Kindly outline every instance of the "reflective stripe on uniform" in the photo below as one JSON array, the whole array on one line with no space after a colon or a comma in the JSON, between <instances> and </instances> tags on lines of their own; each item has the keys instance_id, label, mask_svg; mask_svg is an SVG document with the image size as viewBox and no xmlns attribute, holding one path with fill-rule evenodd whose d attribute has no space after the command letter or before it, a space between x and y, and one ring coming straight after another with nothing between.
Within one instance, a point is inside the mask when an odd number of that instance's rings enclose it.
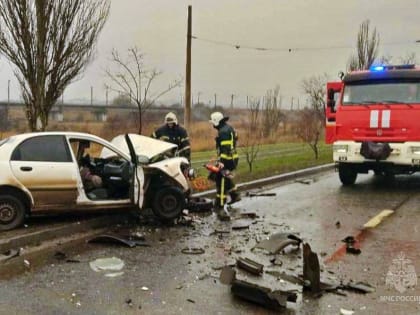
<instances>
[{"instance_id":1,"label":"reflective stripe on uniform","mask_svg":"<svg viewBox=\"0 0 420 315\"><path fill-rule=\"evenodd\" d=\"M179 152L180 152L190 149L190 146L187 146L183 148L178 151Z\"/></svg>"},{"instance_id":2,"label":"reflective stripe on uniform","mask_svg":"<svg viewBox=\"0 0 420 315\"><path fill-rule=\"evenodd\" d=\"M220 205L222 206L224 205L225 193L224 191L225 187L225 178L223 177L221 181L221 186L220 201Z\"/></svg>"},{"instance_id":3,"label":"reflective stripe on uniform","mask_svg":"<svg viewBox=\"0 0 420 315\"><path fill-rule=\"evenodd\" d=\"M235 153L231 155L226 154L222 153L221 155L220 153L220 158L227 160L230 160L235 159L239 157L238 153Z\"/></svg>"}]
</instances>

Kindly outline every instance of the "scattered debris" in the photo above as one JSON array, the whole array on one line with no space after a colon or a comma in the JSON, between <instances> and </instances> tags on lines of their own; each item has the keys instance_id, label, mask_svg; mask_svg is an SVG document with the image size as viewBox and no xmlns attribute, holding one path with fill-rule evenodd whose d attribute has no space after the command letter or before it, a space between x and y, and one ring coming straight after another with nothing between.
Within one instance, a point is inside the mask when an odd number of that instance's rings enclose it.
<instances>
[{"instance_id":1,"label":"scattered debris","mask_svg":"<svg viewBox=\"0 0 420 315\"><path fill-rule=\"evenodd\" d=\"M231 291L235 296L260 305L270 309L279 310L286 308L288 302L296 302L297 298L297 294L295 292L276 290L275 292L268 288L259 286L245 281L239 280L234 280L231 287Z\"/></svg>"},{"instance_id":2,"label":"scattered debris","mask_svg":"<svg viewBox=\"0 0 420 315\"><path fill-rule=\"evenodd\" d=\"M214 233L211 234L229 234L230 232L230 230L215 229Z\"/></svg>"},{"instance_id":3,"label":"scattered debris","mask_svg":"<svg viewBox=\"0 0 420 315\"><path fill-rule=\"evenodd\" d=\"M127 298L125 301L125 303L131 307L133 306L132 299L131 298Z\"/></svg>"},{"instance_id":4,"label":"scattered debris","mask_svg":"<svg viewBox=\"0 0 420 315\"><path fill-rule=\"evenodd\" d=\"M283 272L280 272L276 270L267 270L269 271L265 271L265 273L269 274L279 279L282 279L289 282L294 284L303 286L304 284L304 280L296 276L287 274Z\"/></svg>"},{"instance_id":5,"label":"scattered debris","mask_svg":"<svg viewBox=\"0 0 420 315\"><path fill-rule=\"evenodd\" d=\"M236 271L232 268L228 266L226 266L222 268L222 270L220 274L220 282L227 285L232 284L236 277Z\"/></svg>"},{"instance_id":6,"label":"scattered debris","mask_svg":"<svg viewBox=\"0 0 420 315\"><path fill-rule=\"evenodd\" d=\"M242 212L241 211L240 216L246 218L251 218L253 219L258 218L258 214L257 216L256 212L249 211L247 212Z\"/></svg>"},{"instance_id":7,"label":"scattered debris","mask_svg":"<svg viewBox=\"0 0 420 315\"><path fill-rule=\"evenodd\" d=\"M239 220L235 220L232 224L232 229L235 230L240 229L244 229L249 228L249 226L253 224L254 221L253 220L245 219L237 219Z\"/></svg>"},{"instance_id":8,"label":"scattered debris","mask_svg":"<svg viewBox=\"0 0 420 315\"><path fill-rule=\"evenodd\" d=\"M195 303L195 301L191 299L187 299L187 301L191 303Z\"/></svg>"},{"instance_id":9,"label":"scattered debris","mask_svg":"<svg viewBox=\"0 0 420 315\"><path fill-rule=\"evenodd\" d=\"M205 252L206 251L202 248L195 248L191 247L188 247L184 248L180 251L184 254L189 254L193 255L204 254Z\"/></svg>"},{"instance_id":10,"label":"scattered debris","mask_svg":"<svg viewBox=\"0 0 420 315\"><path fill-rule=\"evenodd\" d=\"M248 197L260 197L264 196L265 197L269 197L276 196L276 193L253 193L247 192L246 195Z\"/></svg>"},{"instance_id":11,"label":"scattered debris","mask_svg":"<svg viewBox=\"0 0 420 315\"><path fill-rule=\"evenodd\" d=\"M349 284L337 286L341 289L350 290L355 291L359 293L371 293L375 292L375 288L370 285L370 284L362 282L352 283L354 282L350 282L348 283Z\"/></svg>"},{"instance_id":12,"label":"scattered debris","mask_svg":"<svg viewBox=\"0 0 420 315\"><path fill-rule=\"evenodd\" d=\"M149 291L149 288L145 286L144 286L140 289L143 291Z\"/></svg>"},{"instance_id":13,"label":"scattered debris","mask_svg":"<svg viewBox=\"0 0 420 315\"><path fill-rule=\"evenodd\" d=\"M351 245L347 244L346 248L346 252L352 254L358 255L361 254L361 250L358 248L356 248Z\"/></svg>"},{"instance_id":14,"label":"scattered debris","mask_svg":"<svg viewBox=\"0 0 420 315\"><path fill-rule=\"evenodd\" d=\"M320 282L320 269L318 257L316 253L312 252L310 245L307 243L303 243L303 280L309 282L305 287L310 289L314 293L318 293L321 291Z\"/></svg>"},{"instance_id":15,"label":"scattered debris","mask_svg":"<svg viewBox=\"0 0 420 315\"><path fill-rule=\"evenodd\" d=\"M59 251L55 252L54 257L54 258L58 260L62 260L66 259L67 255L64 252Z\"/></svg>"},{"instance_id":16,"label":"scattered debris","mask_svg":"<svg viewBox=\"0 0 420 315\"><path fill-rule=\"evenodd\" d=\"M123 263L125 262L120 259L115 257L110 257L112 258L100 258L90 262L89 264L92 270L96 272L103 271L103 270L114 271L119 271L123 268L125 264Z\"/></svg>"},{"instance_id":17,"label":"scattered debris","mask_svg":"<svg viewBox=\"0 0 420 315\"><path fill-rule=\"evenodd\" d=\"M350 315L354 314L354 311L341 308L340 309L340 314L343 315Z\"/></svg>"},{"instance_id":18,"label":"scattered debris","mask_svg":"<svg viewBox=\"0 0 420 315\"><path fill-rule=\"evenodd\" d=\"M263 265L252 260L248 258L238 258L237 261L237 266L253 274L257 275L261 275L263 272Z\"/></svg>"},{"instance_id":19,"label":"scattered debris","mask_svg":"<svg viewBox=\"0 0 420 315\"><path fill-rule=\"evenodd\" d=\"M337 229L339 229L341 226L340 220L339 222L338 220L335 224Z\"/></svg>"},{"instance_id":20,"label":"scattered debris","mask_svg":"<svg viewBox=\"0 0 420 315\"><path fill-rule=\"evenodd\" d=\"M283 262L276 257L275 257L271 259L270 258L270 262L274 265L278 266L282 266L283 264Z\"/></svg>"},{"instance_id":21,"label":"scattered debris","mask_svg":"<svg viewBox=\"0 0 420 315\"><path fill-rule=\"evenodd\" d=\"M20 249L16 250L14 249L10 249L5 252L1 254L0 255L0 262L5 262L12 258L16 257L20 255Z\"/></svg>"},{"instance_id":22,"label":"scattered debris","mask_svg":"<svg viewBox=\"0 0 420 315\"><path fill-rule=\"evenodd\" d=\"M92 238L88 240L88 243L105 243L118 244L126 246L130 248L132 248L138 246L150 246L150 244L146 243L143 237L143 239L136 239L132 237L128 238L118 236L114 235L109 235L103 234L105 235L99 235Z\"/></svg>"},{"instance_id":23,"label":"scattered debris","mask_svg":"<svg viewBox=\"0 0 420 315\"><path fill-rule=\"evenodd\" d=\"M105 274L105 278L106 277L112 278L120 276L124 274L124 272L117 272L115 273L109 273Z\"/></svg>"},{"instance_id":24,"label":"scattered debris","mask_svg":"<svg viewBox=\"0 0 420 315\"><path fill-rule=\"evenodd\" d=\"M206 198L196 197L194 198L189 199L187 206L187 210L188 209L192 212L204 212L211 211L213 207L213 200Z\"/></svg>"},{"instance_id":25,"label":"scattered debris","mask_svg":"<svg viewBox=\"0 0 420 315\"><path fill-rule=\"evenodd\" d=\"M30 268L30 264L31 265L29 261L25 259L23 262L24 262L24 266L27 268Z\"/></svg>"},{"instance_id":26,"label":"scattered debris","mask_svg":"<svg viewBox=\"0 0 420 315\"><path fill-rule=\"evenodd\" d=\"M254 248L261 248L266 250L273 254L276 254L289 245L294 245L298 247L299 247L302 241L300 238L293 234L287 233L277 233L272 235L267 239L260 242L255 245Z\"/></svg>"},{"instance_id":27,"label":"scattered debris","mask_svg":"<svg viewBox=\"0 0 420 315\"><path fill-rule=\"evenodd\" d=\"M341 241L345 243L346 243L346 252L351 254L355 254L357 255L361 253L361 252L360 248L356 247L355 248L356 241L354 237L352 236L348 236Z\"/></svg>"},{"instance_id":28,"label":"scattered debris","mask_svg":"<svg viewBox=\"0 0 420 315\"><path fill-rule=\"evenodd\" d=\"M347 244L354 244L356 241L353 236L348 236L341 241Z\"/></svg>"},{"instance_id":29,"label":"scattered debris","mask_svg":"<svg viewBox=\"0 0 420 315\"><path fill-rule=\"evenodd\" d=\"M312 184L315 181L312 179L298 179L296 180L295 181L295 182L308 185Z\"/></svg>"}]
</instances>

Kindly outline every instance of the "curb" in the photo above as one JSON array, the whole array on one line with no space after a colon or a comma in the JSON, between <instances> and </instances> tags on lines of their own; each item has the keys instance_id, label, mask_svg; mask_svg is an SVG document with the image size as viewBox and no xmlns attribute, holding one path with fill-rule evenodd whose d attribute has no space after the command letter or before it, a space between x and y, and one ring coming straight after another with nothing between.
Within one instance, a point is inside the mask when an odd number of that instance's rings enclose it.
<instances>
[{"instance_id":1,"label":"curb","mask_svg":"<svg viewBox=\"0 0 420 315\"><path fill-rule=\"evenodd\" d=\"M86 221L79 221L54 227L46 226L40 230L27 233L23 232L22 234L13 236L8 238L0 239L0 254L10 249L17 249L22 247L38 245L44 241L56 239L78 233L81 233L109 226L114 224L123 222L125 217L121 214L117 214L115 215L110 215L84 220Z\"/></svg>"},{"instance_id":2,"label":"curb","mask_svg":"<svg viewBox=\"0 0 420 315\"><path fill-rule=\"evenodd\" d=\"M237 186L239 190L246 190L263 186L271 185L277 183L301 177L319 173L322 172L333 170L335 166L335 163L326 164L309 168L303 169L296 171L282 174L260 179L244 183L238 184ZM193 194L193 197L210 197L216 195L216 189L205 191L199 193Z\"/></svg>"}]
</instances>

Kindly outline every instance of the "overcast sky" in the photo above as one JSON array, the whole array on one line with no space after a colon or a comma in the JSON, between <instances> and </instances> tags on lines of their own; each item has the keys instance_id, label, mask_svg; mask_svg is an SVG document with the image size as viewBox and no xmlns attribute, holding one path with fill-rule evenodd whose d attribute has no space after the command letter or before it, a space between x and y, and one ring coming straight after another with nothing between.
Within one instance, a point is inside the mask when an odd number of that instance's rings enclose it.
<instances>
[{"instance_id":1,"label":"overcast sky","mask_svg":"<svg viewBox=\"0 0 420 315\"><path fill-rule=\"evenodd\" d=\"M247 96L262 96L266 90L280 85L285 104L290 104L291 97L303 99L300 85L303 78L313 75L327 73L333 79L337 78L337 73L345 69L349 55L353 52L359 25L364 19L370 19L372 27L376 27L381 39L380 54L394 56L394 63L398 63L398 58L414 51L419 59L419 44L413 43L420 38L420 0L340 0L189 0L112 0L110 16L99 38L95 59L86 70L82 77L67 88L64 94L64 100L83 98L90 101L90 90L92 85L95 100L104 101L106 80L104 73L112 49L117 48L122 54L130 47L136 45L144 52L147 64L164 72L159 81L155 81L154 92L167 86L170 81L181 76L185 78L185 59L188 4L192 6L193 35L203 39L242 46L238 49L227 45L223 45L197 39L192 41L192 92L195 101L199 92L201 101L213 104L215 92L219 103L230 104L230 94L235 94L234 103L244 103ZM0 60L0 99L7 99L7 80L11 79L11 99L18 99L17 84L6 60L3 56ZM179 101L184 91L183 86L171 92L162 101ZM244 47L258 47L272 49L263 51Z\"/></svg>"}]
</instances>

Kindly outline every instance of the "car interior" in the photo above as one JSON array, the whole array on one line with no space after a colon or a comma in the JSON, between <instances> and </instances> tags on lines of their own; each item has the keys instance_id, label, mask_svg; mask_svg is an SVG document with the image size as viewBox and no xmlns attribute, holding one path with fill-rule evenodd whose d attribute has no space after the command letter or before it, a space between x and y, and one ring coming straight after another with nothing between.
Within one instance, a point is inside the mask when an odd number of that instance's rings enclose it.
<instances>
[{"instance_id":1,"label":"car interior","mask_svg":"<svg viewBox=\"0 0 420 315\"><path fill-rule=\"evenodd\" d=\"M99 157L101 152L104 147L100 144L95 142L84 140L72 139L70 143L77 160L80 173L83 183L86 195L90 200L109 200L128 199L130 188L133 169L131 163L116 153L115 156L105 159Z\"/></svg>"}]
</instances>

